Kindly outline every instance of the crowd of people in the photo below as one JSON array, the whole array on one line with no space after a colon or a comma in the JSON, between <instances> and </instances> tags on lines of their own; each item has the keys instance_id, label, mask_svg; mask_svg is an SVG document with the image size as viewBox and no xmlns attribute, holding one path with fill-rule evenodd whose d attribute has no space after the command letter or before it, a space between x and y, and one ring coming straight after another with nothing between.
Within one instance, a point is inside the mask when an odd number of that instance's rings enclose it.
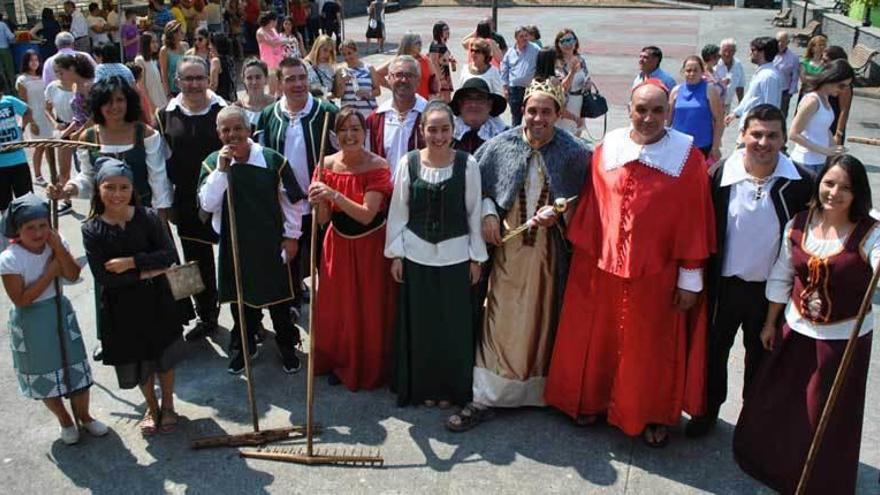
<instances>
[{"instance_id":1,"label":"crowd of people","mask_svg":"<svg viewBox=\"0 0 880 495\"><path fill-rule=\"evenodd\" d=\"M683 60L679 80L661 67L663 52L657 45L641 49L627 109L631 125L610 132L594 146L583 138L585 94L596 89L575 30L563 29L543 48L537 26L517 26L510 48L487 18L460 41L468 57L460 66L449 50L450 25L437 21L427 53L418 34L406 33L395 56L377 68L361 61L358 44L330 25L316 36L304 27L309 3L294 1L279 33L277 13L241 11L260 26L254 33L260 56L241 61L231 0L223 16L203 5L204 26L180 13L182 1L175 0L160 29L111 38L90 19L91 41L71 30L55 33L56 54L28 52L16 85L20 98L3 95L4 143L22 139L22 127L34 137L77 139L94 145L70 151L36 148L32 158L34 181L67 212L74 196L92 201L81 235L94 281L98 345L93 358L114 367L120 388L140 388L148 407L140 428L144 435L175 430L174 369L187 354L184 343L217 333L221 304L229 304L235 322L229 337L229 374L244 371L243 331L253 360L267 338L261 311L268 310L283 373L300 371L298 322L305 303L314 305L315 370L352 391L390 387L400 406L457 407L445 427L460 433L491 419L499 408L552 405L582 427L606 422L656 448L665 447L683 412L691 416L684 433L694 438L711 432L727 395L729 353L740 327L746 351L744 405L734 436L734 455L744 471L778 491L793 492L854 318L880 256L880 232L871 216L871 193L864 165L843 147L854 75L842 49L812 39L802 61L791 53L786 33L750 40L750 57L757 70L747 83L734 39L720 41ZM0 255L0 274L13 306L9 319L15 368L23 395L43 401L58 418L64 443L77 443L79 428L100 437L108 428L89 414L90 364L74 309L52 280L77 280L80 271L66 241L49 225L50 207L32 188L28 156L16 150L0 154L0 203L8 246ZM810 493L854 493L873 324L869 313L811 480ZM166 272L181 261L195 261L205 289L191 298L174 298ZM372 1L366 38L384 42L384 2ZM720 147L725 127L738 120L736 148ZM60 177L45 180L41 159L58 160ZM163 1L152 0L154 25L163 22ZM318 260L318 280L307 280L311 255ZM317 232L318 253L310 253L311 232ZM792 119L786 106L799 94ZM382 86L391 98L378 104ZM71 399L72 417L61 398Z\"/></svg>"}]
</instances>

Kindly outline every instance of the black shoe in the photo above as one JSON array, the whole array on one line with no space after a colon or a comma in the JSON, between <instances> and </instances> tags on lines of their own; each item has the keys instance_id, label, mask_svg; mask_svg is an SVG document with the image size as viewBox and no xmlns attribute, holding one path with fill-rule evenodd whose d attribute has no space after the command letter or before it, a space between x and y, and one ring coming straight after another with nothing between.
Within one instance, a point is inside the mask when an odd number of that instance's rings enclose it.
<instances>
[{"instance_id":1,"label":"black shoe","mask_svg":"<svg viewBox=\"0 0 880 495\"><path fill-rule=\"evenodd\" d=\"M95 361L103 361L103 349L101 344L100 343L94 348L92 356Z\"/></svg>"},{"instance_id":2,"label":"black shoe","mask_svg":"<svg viewBox=\"0 0 880 495\"><path fill-rule=\"evenodd\" d=\"M229 363L228 369L228 373L234 375L241 374L245 369L243 353L237 349ZM257 357L259 352L255 345L250 355L251 365Z\"/></svg>"},{"instance_id":3,"label":"black shoe","mask_svg":"<svg viewBox=\"0 0 880 495\"><path fill-rule=\"evenodd\" d=\"M717 416L713 415L707 415L703 416L698 416L690 419L685 428L685 436L691 438L698 438L706 435L716 426L717 420Z\"/></svg>"},{"instance_id":4,"label":"black shoe","mask_svg":"<svg viewBox=\"0 0 880 495\"><path fill-rule=\"evenodd\" d=\"M335 386L341 384L341 380L338 376L331 372L331 373L328 374L327 380L329 385L331 386Z\"/></svg>"},{"instance_id":5,"label":"black shoe","mask_svg":"<svg viewBox=\"0 0 880 495\"><path fill-rule=\"evenodd\" d=\"M295 351L292 350L288 352L281 352L280 355L282 362L282 371L287 374L294 374L298 372L302 369L302 365L300 360L297 356Z\"/></svg>"},{"instance_id":6,"label":"black shoe","mask_svg":"<svg viewBox=\"0 0 880 495\"><path fill-rule=\"evenodd\" d=\"M186 334L185 339L186 341L191 342L207 336L207 335L212 334L218 329L218 325L216 321L209 321L199 320L193 328Z\"/></svg>"}]
</instances>

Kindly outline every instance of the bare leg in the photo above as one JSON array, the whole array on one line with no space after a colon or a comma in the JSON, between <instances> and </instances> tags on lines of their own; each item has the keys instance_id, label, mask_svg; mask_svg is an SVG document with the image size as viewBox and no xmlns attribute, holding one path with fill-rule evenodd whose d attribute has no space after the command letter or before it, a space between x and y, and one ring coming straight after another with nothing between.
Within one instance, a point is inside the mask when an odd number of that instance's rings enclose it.
<instances>
[{"instance_id":1,"label":"bare leg","mask_svg":"<svg viewBox=\"0 0 880 495\"><path fill-rule=\"evenodd\" d=\"M72 159L72 149L60 149L58 153L59 159L59 180L62 186L70 179Z\"/></svg>"},{"instance_id":2,"label":"bare leg","mask_svg":"<svg viewBox=\"0 0 880 495\"><path fill-rule=\"evenodd\" d=\"M70 398L71 407L75 416L78 420L80 424L90 423L95 420L90 414L89 410L90 396L90 391L87 389L73 393Z\"/></svg>"},{"instance_id":3,"label":"bare leg","mask_svg":"<svg viewBox=\"0 0 880 495\"><path fill-rule=\"evenodd\" d=\"M45 148L43 147L38 147L34 149L33 160L33 169L35 177L42 177L42 162L44 154Z\"/></svg>"},{"instance_id":4,"label":"bare leg","mask_svg":"<svg viewBox=\"0 0 880 495\"><path fill-rule=\"evenodd\" d=\"M174 400L173 396L174 386L174 370L169 370L158 374L162 394L161 411L161 421L160 428L163 433L168 433L174 430L175 426L178 422L178 416L174 409Z\"/></svg>"},{"instance_id":5,"label":"bare leg","mask_svg":"<svg viewBox=\"0 0 880 495\"><path fill-rule=\"evenodd\" d=\"M146 401L147 409L145 416L141 424L141 432L145 435L150 435L156 432L159 420L159 405L156 397L154 388L155 382L155 376L153 375L140 387Z\"/></svg>"},{"instance_id":6,"label":"bare leg","mask_svg":"<svg viewBox=\"0 0 880 495\"><path fill-rule=\"evenodd\" d=\"M55 415L59 422L60 426L66 428L74 426L73 420L64 405L62 398L58 397L52 397L54 398L43 399L43 402L50 411Z\"/></svg>"}]
</instances>

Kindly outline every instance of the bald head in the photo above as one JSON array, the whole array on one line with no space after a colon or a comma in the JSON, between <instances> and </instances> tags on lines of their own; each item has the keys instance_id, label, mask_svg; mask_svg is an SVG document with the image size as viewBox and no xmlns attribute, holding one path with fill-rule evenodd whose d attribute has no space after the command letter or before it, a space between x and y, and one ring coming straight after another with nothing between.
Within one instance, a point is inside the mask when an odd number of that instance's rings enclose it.
<instances>
[{"instance_id":1,"label":"bald head","mask_svg":"<svg viewBox=\"0 0 880 495\"><path fill-rule=\"evenodd\" d=\"M776 38L780 52L784 52L787 48L789 44L789 34L785 31L780 31L776 33Z\"/></svg>"},{"instance_id":2,"label":"bald head","mask_svg":"<svg viewBox=\"0 0 880 495\"><path fill-rule=\"evenodd\" d=\"M631 122L633 128L632 139L639 144L648 144L658 141L665 134L665 125L668 113L668 93L656 85L652 84L643 84L632 91L629 108Z\"/></svg>"}]
</instances>

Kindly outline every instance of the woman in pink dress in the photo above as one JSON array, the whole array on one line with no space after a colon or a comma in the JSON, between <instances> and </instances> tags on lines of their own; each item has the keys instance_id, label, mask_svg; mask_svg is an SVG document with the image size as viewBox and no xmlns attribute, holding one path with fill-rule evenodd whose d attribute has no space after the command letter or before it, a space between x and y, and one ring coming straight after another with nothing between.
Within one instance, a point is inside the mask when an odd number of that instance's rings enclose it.
<instances>
[{"instance_id":1,"label":"woman in pink dress","mask_svg":"<svg viewBox=\"0 0 880 495\"><path fill-rule=\"evenodd\" d=\"M270 12L261 16L259 20L260 27L256 33L256 37L259 48L260 58L266 63L269 70L269 91L270 95L276 95L277 89L277 79L276 70L285 53L285 42L283 37L276 31L277 17L274 13Z\"/></svg>"}]
</instances>

